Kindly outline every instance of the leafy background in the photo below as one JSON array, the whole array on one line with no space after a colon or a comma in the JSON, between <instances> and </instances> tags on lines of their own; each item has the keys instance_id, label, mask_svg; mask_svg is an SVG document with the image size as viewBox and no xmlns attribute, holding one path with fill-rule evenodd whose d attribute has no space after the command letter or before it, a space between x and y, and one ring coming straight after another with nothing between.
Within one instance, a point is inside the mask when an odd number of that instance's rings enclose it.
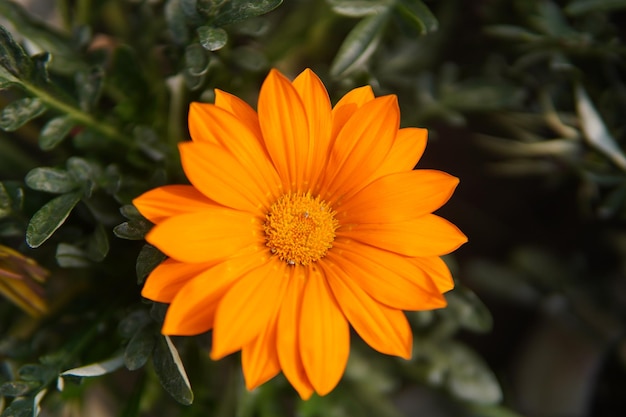
<instances>
[{"instance_id":1,"label":"leafy background","mask_svg":"<svg viewBox=\"0 0 626 417\"><path fill-rule=\"evenodd\" d=\"M0 300L0 417L17 416L408 416L565 417L618 415L626 410L626 344L624 338L626 305L625 154L626 117L625 53L626 0L288 0L61 0L54 2L0 0L0 293L11 302ZM427 152L417 167L441 169L462 178L458 192L440 212L460 227L471 241L446 259L458 280L446 310L408 314L415 333L414 358L409 362L377 354L355 338L347 373L333 394L302 402L282 376L249 393L244 389L237 355L213 363L208 358L209 336L167 339L158 333L166 306L140 300L141 283L163 256L142 240L150 225L129 204L133 197L160 184L184 182L175 144L187 138L186 113L190 100L211 101L216 87L255 103L259 85L272 66L292 76L309 66L324 80L334 101L353 87L371 83L377 94L398 94L405 126L423 126L431 130Z\"/></svg>"}]
</instances>

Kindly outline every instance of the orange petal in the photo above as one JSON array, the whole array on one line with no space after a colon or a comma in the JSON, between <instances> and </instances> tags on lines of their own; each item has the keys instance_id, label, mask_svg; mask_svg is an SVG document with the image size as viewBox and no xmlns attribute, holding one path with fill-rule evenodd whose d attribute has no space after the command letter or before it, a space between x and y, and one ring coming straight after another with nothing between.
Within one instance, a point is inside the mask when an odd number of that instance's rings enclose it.
<instances>
[{"instance_id":1,"label":"orange petal","mask_svg":"<svg viewBox=\"0 0 626 417\"><path fill-rule=\"evenodd\" d=\"M433 281L441 293L444 293L454 288L454 281L447 265L440 257L434 256L436 257L422 257L410 258L410 261L415 264L427 274Z\"/></svg>"},{"instance_id":2,"label":"orange petal","mask_svg":"<svg viewBox=\"0 0 626 417\"><path fill-rule=\"evenodd\" d=\"M215 105L229 112L234 115L244 123L252 132L257 138L261 139L261 134L258 117L256 112L248 103L233 95L218 89L215 89Z\"/></svg>"},{"instance_id":3,"label":"orange petal","mask_svg":"<svg viewBox=\"0 0 626 417\"><path fill-rule=\"evenodd\" d=\"M417 170L384 176L373 182L354 195L338 204L335 208L337 212L336 218L343 224L378 223L393 223L409 220L430 213L439 208L449 200L459 181L457 178L443 172L434 170Z\"/></svg>"},{"instance_id":4,"label":"orange petal","mask_svg":"<svg viewBox=\"0 0 626 417\"><path fill-rule=\"evenodd\" d=\"M307 166L309 154L311 148L307 115L300 96L289 80L273 68L267 77L261 88L258 103L258 112L261 129L265 143L271 158L283 182L285 190L296 191L304 191L305 172L309 169Z\"/></svg>"},{"instance_id":5,"label":"orange petal","mask_svg":"<svg viewBox=\"0 0 626 417\"><path fill-rule=\"evenodd\" d=\"M165 185L151 190L134 199L133 204L139 210L142 215L153 223L158 223L172 216L185 213L201 211L216 204L205 196L192 186L188 185Z\"/></svg>"},{"instance_id":6,"label":"orange petal","mask_svg":"<svg viewBox=\"0 0 626 417\"><path fill-rule=\"evenodd\" d=\"M372 180L387 175L400 172L409 171L413 169L423 154L427 143L427 130L418 128L403 128L398 131L396 139L382 164L371 177Z\"/></svg>"},{"instance_id":7,"label":"orange petal","mask_svg":"<svg viewBox=\"0 0 626 417\"><path fill-rule=\"evenodd\" d=\"M323 173L328 156L332 121L331 114L331 106L327 91L321 81L310 69L306 69L294 80L292 84L300 96L302 100L307 117L309 130L309 146L307 163L301 168L305 170L303 187L304 185L305 190L315 185L319 176Z\"/></svg>"},{"instance_id":8,"label":"orange petal","mask_svg":"<svg viewBox=\"0 0 626 417\"><path fill-rule=\"evenodd\" d=\"M333 108L332 113L332 130L331 137L336 138L339 132L354 113L367 102L371 101L375 98L371 87L369 85L353 89L342 97Z\"/></svg>"},{"instance_id":9,"label":"orange petal","mask_svg":"<svg viewBox=\"0 0 626 417\"><path fill-rule=\"evenodd\" d=\"M246 386L248 390L252 390L272 378L280 372L280 365L277 352L276 343L277 334L275 316L254 341L243 347L242 352L242 367L245 379Z\"/></svg>"},{"instance_id":10,"label":"orange petal","mask_svg":"<svg viewBox=\"0 0 626 417\"><path fill-rule=\"evenodd\" d=\"M266 263L242 276L228 291L219 303L215 317L211 358L215 360L237 351L257 338L266 327L274 320L275 306L281 304L289 278L287 271L287 264L278 260L276 257L272 257Z\"/></svg>"},{"instance_id":11,"label":"orange petal","mask_svg":"<svg viewBox=\"0 0 626 417\"><path fill-rule=\"evenodd\" d=\"M421 217L407 221L395 223L367 224L349 225L337 231L337 235L357 240L364 243L407 256L418 257L438 256L450 253L467 241L467 237L454 225L448 221L433 214L428 214Z\"/></svg>"},{"instance_id":12,"label":"orange petal","mask_svg":"<svg viewBox=\"0 0 626 417\"><path fill-rule=\"evenodd\" d=\"M324 180L323 197L326 201L333 201L332 195L337 194L341 195L356 190L364 185L364 181L372 175L380 166L391 148L397 134L399 122L399 110L396 97L391 95L377 98L368 102L358 109L346 123L338 135L333 145Z\"/></svg>"},{"instance_id":13,"label":"orange petal","mask_svg":"<svg viewBox=\"0 0 626 417\"><path fill-rule=\"evenodd\" d=\"M299 330L300 324L302 295L306 281L305 268L296 267L290 269L291 275L285 297L279 313L278 322L278 328L277 349L280 364L284 374L303 400L309 399L313 392L313 388L307 376L302 362L299 339Z\"/></svg>"},{"instance_id":14,"label":"orange petal","mask_svg":"<svg viewBox=\"0 0 626 417\"><path fill-rule=\"evenodd\" d=\"M321 265L325 272L331 288L343 312L355 330L366 343L379 352L404 358L409 360L412 350L412 333L408 322L403 312L386 306L376 301L371 297L358 285L356 280L349 276L336 265L331 262L322 262Z\"/></svg>"},{"instance_id":15,"label":"orange petal","mask_svg":"<svg viewBox=\"0 0 626 417\"><path fill-rule=\"evenodd\" d=\"M250 126L242 121L237 115L229 112L215 105L192 103L189 112L189 125L205 126L202 137L204 142L209 142L227 149L240 163L265 181L265 188L274 187L281 182L271 163L258 129L258 119L255 125Z\"/></svg>"},{"instance_id":16,"label":"orange petal","mask_svg":"<svg viewBox=\"0 0 626 417\"><path fill-rule=\"evenodd\" d=\"M182 165L189 180L198 190L216 202L235 209L244 210L261 215L265 214L271 203L279 192L280 184L268 185L265 180L271 180L272 175L259 172L250 165L242 165L240 160L222 147L208 143L187 142L179 144Z\"/></svg>"},{"instance_id":17,"label":"orange petal","mask_svg":"<svg viewBox=\"0 0 626 417\"><path fill-rule=\"evenodd\" d=\"M164 261L153 270L148 277L142 289L142 296L154 301L164 303L171 303L173 299L182 288L186 284L193 278L211 268L214 263L185 263L169 258Z\"/></svg>"},{"instance_id":18,"label":"orange petal","mask_svg":"<svg viewBox=\"0 0 626 417\"><path fill-rule=\"evenodd\" d=\"M445 306L446 302L436 286L426 273L402 256L353 241L338 238L326 256L330 261L337 265L374 299L390 307L403 310L422 310L438 308Z\"/></svg>"},{"instance_id":19,"label":"orange petal","mask_svg":"<svg viewBox=\"0 0 626 417\"><path fill-rule=\"evenodd\" d=\"M316 266L312 266L304 291L302 306L300 326L300 347L303 364L309 380L318 394L325 395L332 391L343 375L349 355L350 345L348 324L334 297L322 272Z\"/></svg>"},{"instance_id":20,"label":"orange petal","mask_svg":"<svg viewBox=\"0 0 626 417\"><path fill-rule=\"evenodd\" d=\"M168 256L179 261L196 263L201 262L211 262L231 256L247 246L258 244L264 240L261 222L258 218L248 213L217 206L200 212L179 215L171 217L155 226L151 230L146 236L147 241L158 248Z\"/></svg>"},{"instance_id":21,"label":"orange petal","mask_svg":"<svg viewBox=\"0 0 626 417\"><path fill-rule=\"evenodd\" d=\"M268 253L266 247L256 247L252 246L243 250L233 257L220 263L190 280L186 285L181 288L169 307L167 312L162 330L163 334L174 335L190 335L199 334L207 331L213 327L215 314L219 301L235 281L251 270L257 268L267 262Z\"/></svg>"}]
</instances>

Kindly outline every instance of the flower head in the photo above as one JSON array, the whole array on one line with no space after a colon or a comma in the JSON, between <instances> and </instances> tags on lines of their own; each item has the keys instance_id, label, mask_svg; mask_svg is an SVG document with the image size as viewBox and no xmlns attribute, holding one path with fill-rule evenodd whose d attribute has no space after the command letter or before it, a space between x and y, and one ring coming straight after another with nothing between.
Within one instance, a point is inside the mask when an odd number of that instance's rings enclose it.
<instances>
[{"instance_id":1,"label":"flower head","mask_svg":"<svg viewBox=\"0 0 626 417\"><path fill-rule=\"evenodd\" d=\"M40 284L44 282L49 272L41 267L33 260L24 256L20 253L0 244L0 293L31 316L36 317L43 315L48 311L48 306L44 296L44 291Z\"/></svg>"},{"instance_id":2,"label":"flower head","mask_svg":"<svg viewBox=\"0 0 626 417\"><path fill-rule=\"evenodd\" d=\"M179 144L182 165L191 185L169 185L154 189L133 200L139 211L156 225L145 238L169 257L150 274L141 293L148 299L169 304L162 332L171 335L191 335L213 330L212 358L218 359L241 349L245 383L250 390L282 372L303 398L332 391L343 374L349 354L350 325L374 350L408 359L412 349L412 334L403 310L437 309L447 304L442 294L453 287L451 274L440 256L453 251L468 240L454 225L432 213L449 199L459 179L437 170L412 170L425 149L427 132L417 128L399 128L400 113L395 95L375 97L370 87L354 88L332 107L324 85L311 70L305 70L292 82L273 69L261 87L257 112L236 96L217 90L215 104L192 103L189 112L189 128L192 141Z\"/></svg>"}]
</instances>

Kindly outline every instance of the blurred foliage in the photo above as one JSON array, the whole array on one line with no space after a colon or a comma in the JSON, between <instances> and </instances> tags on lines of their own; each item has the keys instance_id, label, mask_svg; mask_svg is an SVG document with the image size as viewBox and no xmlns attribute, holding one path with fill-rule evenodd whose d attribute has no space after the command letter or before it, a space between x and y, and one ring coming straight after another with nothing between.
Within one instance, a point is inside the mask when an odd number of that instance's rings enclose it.
<instances>
[{"instance_id":1,"label":"blurred foliage","mask_svg":"<svg viewBox=\"0 0 626 417\"><path fill-rule=\"evenodd\" d=\"M0 416L100 415L335 416L606 416L626 407L626 347L624 319L626 315L626 137L626 45L626 0L325 0L101 0L0 2L0 249L0 279L1 293L16 304L0 303ZM346 374L335 392L302 403L281 375L251 393L244 389L238 358L209 361L207 336L171 339L158 333L166 306L140 300L140 284L164 256L142 240L151 225L129 204L132 198L157 185L184 182L175 144L187 138L186 113L190 100L212 101L214 88L221 88L254 103L260 83L271 66L293 76L308 66L323 78L334 101L350 88L368 83L380 94L398 94L405 126L428 126L431 141L420 167L443 169L461 178L460 190L443 210L470 238L470 243L448 259L459 281L445 310L408 314L415 333L414 358L408 362L378 355L355 338ZM45 315L33 311L39 284L45 287ZM14 280L26 271L37 272L18 286ZM51 272L43 285L44 268Z\"/></svg>"}]
</instances>

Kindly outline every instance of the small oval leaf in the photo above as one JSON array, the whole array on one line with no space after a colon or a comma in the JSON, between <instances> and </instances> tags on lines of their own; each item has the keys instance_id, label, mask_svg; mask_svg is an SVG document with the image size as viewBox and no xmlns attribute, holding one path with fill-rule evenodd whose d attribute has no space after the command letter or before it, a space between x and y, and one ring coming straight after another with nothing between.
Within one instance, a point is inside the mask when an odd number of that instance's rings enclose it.
<instances>
[{"instance_id":1,"label":"small oval leaf","mask_svg":"<svg viewBox=\"0 0 626 417\"><path fill-rule=\"evenodd\" d=\"M0 129L7 131L15 131L29 121L41 115L46 111L46 106L40 99L27 97L14 101L6 106L0 114Z\"/></svg>"},{"instance_id":2,"label":"small oval leaf","mask_svg":"<svg viewBox=\"0 0 626 417\"><path fill-rule=\"evenodd\" d=\"M124 357L125 366L130 370L136 370L144 366L150 357L156 343L156 336L150 327L144 327L131 338L125 350Z\"/></svg>"},{"instance_id":3,"label":"small oval leaf","mask_svg":"<svg viewBox=\"0 0 626 417\"><path fill-rule=\"evenodd\" d=\"M65 221L73 209L80 200L81 194L76 192L62 195L53 199L38 210L31 219L28 225L26 233L26 241L29 246L33 248L38 247L46 241Z\"/></svg>"},{"instance_id":4,"label":"small oval leaf","mask_svg":"<svg viewBox=\"0 0 626 417\"><path fill-rule=\"evenodd\" d=\"M225 46L228 39L228 35L224 29L205 26L201 26L197 28L197 32L199 37L200 44L207 50L211 51L215 51L220 49Z\"/></svg>"},{"instance_id":5,"label":"small oval leaf","mask_svg":"<svg viewBox=\"0 0 626 417\"><path fill-rule=\"evenodd\" d=\"M68 116L62 116L51 119L42 129L39 139L39 145L42 150L50 150L56 147L70 132L75 125L75 122Z\"/></svg>"},{"instance_id":6,"label":"small oval leaf","mask_svg":"<svg viewBox=\"0 0 626 417\"><path fill-rule=\"evenodd\" d=\"M179 355L175 347L168 336L160 336L156 344L153 357L154 369L161 384L166 391L177 401L185 405L190 405L193 401L193 393L184 368Z\"/></svg>"},{"instance_id":7,"label":"small oval leaf","mask_svg":"<svg viewBox=\"0 0 626 417\"><path fill-rule=\"evenodd\" d=\"M73 177L64 170L46 167L40 167L30 170L25 178L25 182L30 188L41 191L53 193L67 193L77 188L78 184L74 181Z\"/></svg>"}]
</instances>

